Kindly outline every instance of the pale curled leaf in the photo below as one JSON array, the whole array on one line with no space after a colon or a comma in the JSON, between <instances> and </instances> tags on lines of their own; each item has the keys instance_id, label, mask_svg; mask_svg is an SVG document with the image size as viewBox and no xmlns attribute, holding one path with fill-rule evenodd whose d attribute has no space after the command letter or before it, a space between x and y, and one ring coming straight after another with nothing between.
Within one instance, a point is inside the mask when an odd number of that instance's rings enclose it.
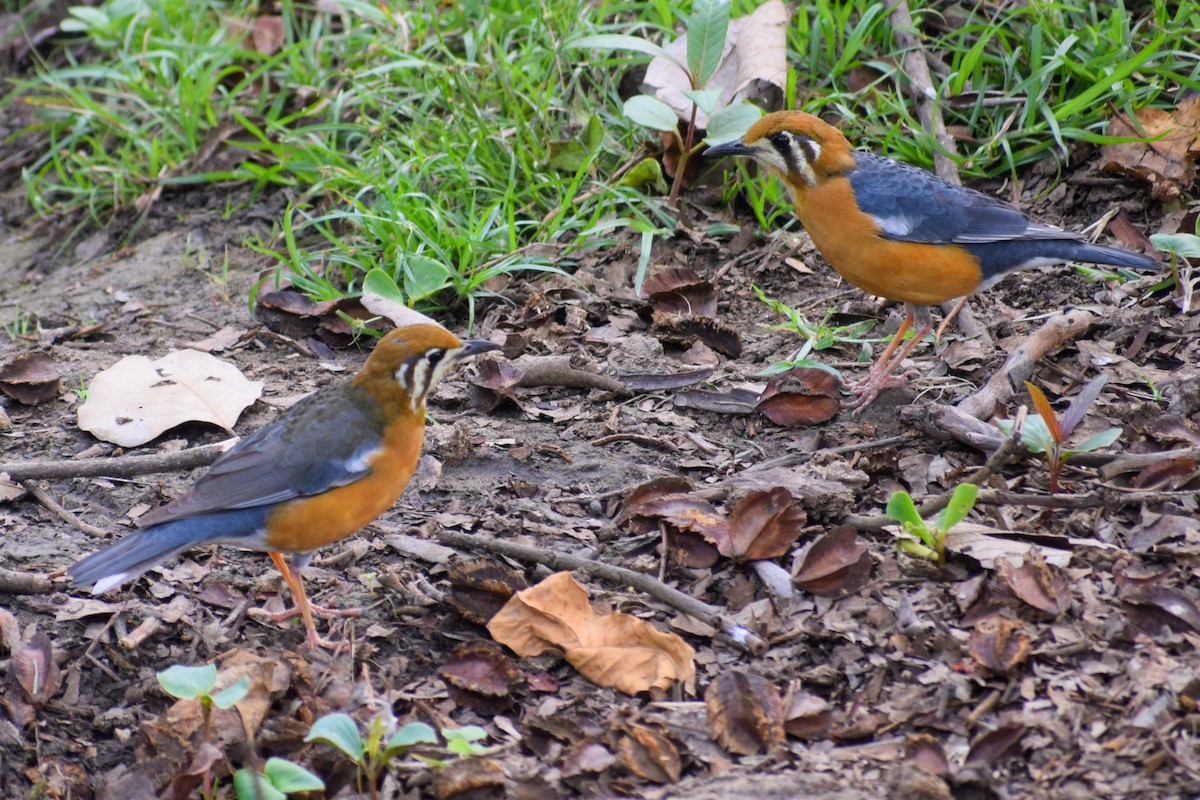
<instances>
[{"instance_id":1,"label":"pale curled leaf","mask_svg":"<svg viewBox=\"0 0 1200 800\"><path fill-rule=\"evenodd\" d=\"M593 682L633 694L656 687L664 690L677 681L688 682L694 678L694 650L677 635L660 631L642 620L620 613L600 614L591 607L586 592L567 572L554 574L533 587L516 594L486 626L494 639L523 656L534 656L553 648L561 650L568 662Z\"/></svg>"},{"instance_id":2,"label":"pale curled leaf","mask_svg":"<svg viewBox=\"0 0 1200 800\"><path fill-rule=\"evenodd\" d=\"M243 410L261 395L263 383L246 379L236 367L209 354L190 350L171 352L154 362L144 356L129 356L93 377L88 389L88 398L78 411L78 426L100 439L126 447L144 444L169 429L187 422L209 422L230 431Z\"/></svg>"}]
</instances>

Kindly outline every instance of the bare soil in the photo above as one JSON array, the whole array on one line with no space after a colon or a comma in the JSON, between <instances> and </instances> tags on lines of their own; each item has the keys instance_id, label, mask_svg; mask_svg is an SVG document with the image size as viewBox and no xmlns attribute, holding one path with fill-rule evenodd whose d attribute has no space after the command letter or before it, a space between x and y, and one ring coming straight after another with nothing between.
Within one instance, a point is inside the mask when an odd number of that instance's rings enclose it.
<instances>
[{"instance_id":1,"label":"bare soil","mask_svg":"<svg viewBox=\"0 0 1200 800\"><path fill-rule=\"evenodd\" d=\"M987 453L931 435L898 409L956 402L984 382L1045 317L1075 306L1096 315L1088 332L1041 362L1035 381L1054 397L1101 373L1110 381L1083 434L1116 424L1124 431L1114 450L1150 452L1200 444L1196 390L1199 316L1180 315L1150 277L1131 284L1094 283L1063 267L1013 275L970 305L994 342L975 346L956 334L916 351L914 390L890 390L860 418L844 413L818 427L785 430L762 418L679 408L673 390L627 396L553 386L516 390L516 399L485 413L469 407L473 369L447 380L432 401L425 464L400 502L367 530L322 552L305 574L315 603L366 609L360 618L320 623L331 637L359 640L350 656L309 652L299 626L267 622L248 612L290 603L280 578L261 555L207 547L153 571L124 592L97 599L57 578L52 593L0 596L24 643L46 635L62 685L42 706L24 705L11 675L0 708L0 796L156 798L191 765L199 748L193 720L157 687L155 672L174 664L218 661L270 676L255 714L218 723L215 736L231 769L283 755L325 776L329 797L355 797L354 772L328 748L301 741L313 719L337 710L369 719L380 707L439 726L484 725L497 751L457 769L480 784L475 795L445 795L446 770L404 768L384 782L391 796L871 798L1182 798L1200 795L1197 556L1200 551L1195 462L1102 478L1094 468L1066 467L1064 494L1100 498L1098 505L1056 508L1009 502L979 506L975 521L1066 552L1048 585L1062 611L1052 614L1030 603L1020 581L958 553L942 568L897 553L894 534L864 527L871 569L866 585L841 595L772 600L752 570L724 559L706 570L663 564L656 537L637 536L613 524L623 496L651 478L680 475L722 502L782 483L798 498L808 522L791 554L776 561L794 573L813 541L853 515L879 515L893 491L907 489L920 501L954 487L987 459ZM266 329L251 316L244 298L268 263L241 243L267 231L278 198L251 201L228 220L226 195L198 190L164 197L126 245L114 229L60 247L62 237L34 229L7 229L0 252L0 316L31 315L41 330L98 323L85 338L0 337L0 363L31 349L52 353L64 378L59 399L31 407L3 399L12 428L0 435L0 462L118 455L76 427L77 392L93 374L129 354L161 355L232 326L241 341L218 354L267 388L236 425L241 434L263 425L288 401L354 371L366 357L359 349L325 352ZM439 528L521 543L640 570L725 610L770 640L768 653L756 658L722 643L647 595L578 574L595 602L676 629L697 649L697 681L671 698L630 697L591 684L558 658L517 659L523 685L486 705L449 690L439 671L458 645L490 637L454 610L449 570L480 553L434 547ZM783 233L712 240L698 217L684 234L655 247L653 268L689 266L707 278L722 268L717 316L742 334L745 349L738 359L664 344L638 315L633 244L578 258L577 281L514 282L482 315L473 336L525 341L528 354L567 354L581 367L611 374L680 372L712 363L708 388L762 387L760 370L790 355L801 341L774 324L752 285L818 319L831 307L837 321L876 318L880 337L895 329L900 316L838 280L802 237ZM814 725L756 755L732 754L713 743L702 698L715 677L733 671L751 673L820 710L787 715ZM0 506L0 567L27 573L54 574L104 543L27 496ZM76 518L117 535L132 528L129 515L184 491L194 475L168 474L127 479L81 478L46 482L47 491ZM1065 186L1033 209L1042 219L1078 229L1120 204L1140 230L1158 231L1160 216L1140 187ZM1046 497L1045 461L1018 456L986 485L1028 497ZM224 430L189 424L139 450L166 451L223 440ZM655 781L636 754L675 752L680 779ZM858 376L855 349L835 346L820 357ZM990 645L1013 657L1008 669L988 669L980 659ZM507 562L531 584L548 574L544 566ZM984 641L998 621L1014 634L1008 644ZM730 214L700 196L706 219ZM787 456L791 462L770 472L753 467ZM0 667L15 672L17 659L4 647Z\"/></svg>"}]
</instances>

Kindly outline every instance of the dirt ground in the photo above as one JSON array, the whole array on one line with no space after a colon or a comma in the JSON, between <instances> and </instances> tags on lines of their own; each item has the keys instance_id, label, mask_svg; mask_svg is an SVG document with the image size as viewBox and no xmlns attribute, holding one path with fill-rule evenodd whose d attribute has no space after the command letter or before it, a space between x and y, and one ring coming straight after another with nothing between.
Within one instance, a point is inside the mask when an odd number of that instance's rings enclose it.
<instances>
[{"instance_id":1,"label":"dirt ground","mask_svg":"<svg viewBox=\"0 0 1200 800\"><path fill-rule=\"evenodd\" d=\"M380 707L442 727L483 724L496 751L457 766L476 794L447 793L450 771L407 765L384 781L384 796L760 798L1182 798L1200 795L1197 470L1195 456L1112 473L1068 463L1060 506L1027 503L1047 496L1048 470L1039 458L1009 458L984 487L1010 494L978 507L971 521L1042 549L1048 563L1017 568L954 552L943 568L897 553L895 536L874 523L857 525L866 578L848 591L771 598L755 570L724 558L709 568L663 564L659 536L616 524L622 497L651 478L680 477L725 511L748 492L784 486L808 518L795 546L776 563L795 575L816 540L848 520L880 515L892 492L906 488L919 502L957 485L987 460L987 453L934 434L923 412L967 398L1048 318L1072 307L1091 315L1085 331L1041 359L1034 379L1053 399L1101 373L1110 378L1081 435L1115 424L1124 431L1111 453L1150 453L1200 445L1196 383L1200 316L1179 313L1152 277L1125 284L1094 282L1062 266L1017 274L970 304L993 341L967 340L955 332L915 353L916 390L890 390L865 413L805 428L780 428L759 415L727 414L680 405L681 389L619 394L559 386L517 387L493 410L478 409L474 366L445 381L432 401L425 463L400 502L367 530L320 553L305 577L315 603L366 609L360 618L319 623L330 637L358 640L351 656L309 652L300 627L266 622L250 612L283 608L287 591L266 558L219 547L190 552L117 593L95 599L57 577L49 593L0 595L10 627L0 654L7 700L0 709L0 793L5 797L138 798L159 796L197 758L196 716L158 689L154 673L173 664L215 662L253 672L262 691L254 711L218 720L214 736L234 769L279 754L325 776L329 796L354 797L354 772L327 747L302 742L311 720L337 710L369 719ZM355 371L366 355L272 332L250 315L245 298L268 261L242 246L247 234L268 235L276 198L258 199L229 221L222 192L193 191L165 197L126 244L124 230L98 233L61 247L61 234L12 226L0 248L0 316L37 322L25 337L0 336L0 363L30 349L51 353L63 377L59 398L33 407L2 399L12 428L0 434L0 462L120 455L76 427L77 393L95 373L130 353L156 357L232 327L237 342L217 353L266 389L235 427L241 435L264 424L291 400ZM667 342L638 315L647 305L631 291L637 255L632 245L576 257L577 281L514 282L482 310L472 335L506 343L506 355L567 356L580 368L615 375L713 369L702 389L762 388L760 370L792 354L802 340L780 329L751 286L818 319L831 307L837 321L879 319L881 336L895 329L900 315L845 284L794 233L712 239L699 231L732 212L701 196L689 232L655 247L653 270L687 266L709 279L720 269L717 317L742 335L739 357ZM490 637L455 608L466 592L450 580L455 568L482 557L504 562L530 585L550 573L545 567L436 543L441 529L523 544L642 571L721 609L769 640L762 657L743 653L644 593L576 572L594 602L678 631L696 650L696 682L671 697L628 696L593 685L555 656L516 659L518 686L484 702L448 687L440 672L457 646ZM0 567L25 573L54 574L103 543L28 494L0 505ZM40 482L72 518L115 534L131 529L130 515L185 491L196 471L123 478L73 478ZM739 755L713 743L703 698L715 680L734 671L759 676L773 688L788 734L757 754ZM1162 215L1140 187L1116 184L1063 185L1030 209L1046 220L1078 230L1117 205L1146 233L1160 230ZM60 673L57 691L37 704L21 700L11 645L45 640ZM165 452L225 440L227 432L198 423L177 428L136 452ZM839 345L818 355L859 375L856 349ZM18 195L9 192L5 219L20 219ZM1029 398L1023 391L1005 405L1010 416ZM461 333L463 316L442 321Z\"/></svg>"}]
</instances>

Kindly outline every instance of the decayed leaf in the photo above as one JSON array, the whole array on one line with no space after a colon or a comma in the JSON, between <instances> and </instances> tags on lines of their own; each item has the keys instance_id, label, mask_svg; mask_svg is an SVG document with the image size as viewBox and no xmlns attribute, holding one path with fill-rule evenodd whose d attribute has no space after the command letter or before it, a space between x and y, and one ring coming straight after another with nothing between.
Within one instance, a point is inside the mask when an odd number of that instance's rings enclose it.
<instances>
[{"instance_id":1,"label":"decayed leaf","mask_svg":"<svg viewBox=\"0 0 1200 800\"><path fill-rule=\"evenodd\" d=\"M835 375L823 369L808 367L796 367L772 378L758 399L755 410L775 423L785 427L798 427L812 425L827 421L838 413L840 402L838 398L841 382Z\"/></svg>"},{"instance_id":2,"label":"decayed leaf","mask_svg":"<svg viewBox=\"0 0 1200 800\"><path fill-rule=\"evenodd\" d=\"M972 744L964 762L964 766L977 766L992 767L1019 742L1027 730L1025 726L1017 724L1004 725L977 738Z\"/></svg>"},{"instance_id":3,"label":"decayed leaf","mask_svg":"<svg viewBox=\"0 0 1200 800\"><path fill-rule=\"evenodd\" d=\"M1153 197L1160 202L1178 198L1182 188L1190 187L1196 177L1196 162L1200 154L1200 97L1189 97L1179 102L1174 110L1146 107L1135 112L1143 134L1122 115L1114 116L1106 133L1111 136L1128 137L1149 137L1152 141L1105 145L1101 148L1102 170L1133 176L1151 184Z\"/></svg>"},{"instance_id":4,"label":"decayed leaf","mask_svg":"<svg viewBox=\"0 0 1200 800\"><path fill-rule=\"evenodd\" d=\"M1025 559L1020 567L1014 568L1009 561L1003 561L998 564L997 571L999 575L1008 585L1016 596L1033 607L1048 614L1056 616L1062 612L1070 602L1071 596L1067 580L1060 569L1046 563L1035 549Z\"/></svg>"},{"instance_id":5,"label":"decayed leaf","mask_svg":"<svg viewBox=\"0 0 1200 800\"><path fill-rule=\"evenodd\" d=\"M787 735L807 741L814 741L828 738L832 720L832 711L828 702L816 695L797 690L792 697L791 707L787 711L784 725Z\"/></svg>"},{"instance_id":6,"label":"decayed leaf","mask_svg":"<svg viewBox=\"0 0 1200 800\"><path fill-rule=\"evenodd\" d=\"M971 633L968 644L970 654L985 672L996 674L1008 674L1025 661L1031 651L1031 640L1022 622L1017 620L992 617L980 621Z\"/></svg>"},{"instance_id":7,"label":"decayed leaf","mask_svg":"<svg viewBox=\"0 0 1200 800\"><path fill-rule=\"evenodd\" d=\"M10 672L20 687L29 703L36 707L42 707L57 691L61 684L61 673L53 657L50 640L44 632L38 631L27 641L21 643L13 650Z\"/></svg>"},{"instance_id":8,"label":"decayed leaf","mask_svg":"<svg viewBox=\"0 0 1200 800\"><path fill-rule=\"evenodd\" d=\"M728 540L728 522L708 501L688 495L667 495L641 503L639 509L639 517L656 520L664 529L668 557L676 564L694 568L706 568L715 564L719 557L718 542Z\"/></svg>"},{"instance_id":9,"label":"decayed leaf","mask_svg":"<svg viewBox=\"0 0 1200 800\"><path fill-rule=\"evenodd\" d=\"M654 311L674 315L712 318L716 316L716 288L713 283L702 278L695 270L688 268L672 268L658 272L647 279L643 288Z\"/></svg>"},{"instance_id":10,"label":"decayed leaf","mask_svg":"<svg viewBox=\"0 0 1200 800\"><path fill-rule=\"evenodd\" d=\"M1137 586L1122 595L1122 599L1131 617L1140 628L1152 635L1160 633L1164 627L1179 631L1190 629L1195 632L1200 632L1200 609L1191 598L1174 588L1147 583Z\"/></svg>"},{"instance_id":11,"label":"decayed leaf","mask_svg":"<svg viewBox=\"0 0 1200 800\"><path fill-rule=\"evenodd\" d=\"M78 411L78 426L101 439L126 447L144 444L170 428L192 421L209 422L231 431L241 412L262 394L262 382L247 380L237 368L208 354L192 350L171 352L154 362L142 356L129 356L93 377L88 389L88 398Z\"/></svg>"},{"instance_id":12,"label":"decayed leaf","mask_svg":"<svg viewBox=\"0 0 1200 800\"><path fill-rule=\"evenodd\" d=\"M745 755L759 753L782 741L784 736L784 712L781 695L774 685L760 676L741 672L724 672L714 679L705 693L705 701L711 738L728 751Z\"/></svg>"},{"instance_id":13,"label":"decayed leaf","mask_svg":"<svg viewBox=\"0 0 1200 800\"><path fill-rule=\"evenodd\" d=\"M948 760L940 742L931 734L922 733L909 736L905 742L906 754L912 764L925 773L941 777L946 777L950 775L951 771Z\"/></svg>"},{"instance_id":14,"label":"decayed leaf","mask_svg":"<svg viewBox=\"0 0 1200 800\"><path fill-rule=\"evenodd\" d=\"M493 759L474 757L456 760L436 772L433 782L433 793L436 800L453 800L458 797L467 800L501 800L505 797L504 785L506 778L504 771Z\"/></svg>"},{"instance_id":15,"label":"decayed leaf","mask_svg":"<svg viewBox=\"0 0 1200 800\"><path fill-rule=\"evenodd\" d=\"M806 522L806 513L797 506L791 494L780 486L767 491L753 492L742 499L732 511L727 525L728 537L716 544L721 554L739 561L749 561L776 558L787 553L798 536L802 525Z\"/></svg>"},{"instance_id":16,"label":"decayed leaf","mask_svg":"<svg viewBox=\"0 0 1200 800\"><path fill-rule=\"evenodd\" d=\"M61 386L60 375L56 362L50 353L38 351L19 354L0 367L0 391L22 404L34 405L46 402L57 397Z\"/></svg>"},{"instance_id":17,"label":"decayed leaf","mask_svg":"<svg viewBox=\"0 0 1200 800\"><path fill-rule=\"evenodd\" d=\"M494 359L478 359L476 363L477 378L471 382L469 389L471 406L476 410L485 413L490 413L506 401L519 406L515 390L524 376L524 371L508 362L501 362Z\"/></svg>"},{"instance_id":18,"label":"decayed leaf","mask_svg":"<svg viewBox=\"0 0 1200 800\"><path fill-rule=\"evenodd\" d=\"M438 672L450 688L450 696L458 705L470 707L482 714L495 715L511 705L514 700L511 694L521 681L520 671L494 642L474 641L460 644L441 667Z\"/></svg>"},{"instance_id":19,"label":"decayed leaf","mask_svg":"<svg viewBox=\"0 0 1200 800\"><path fill-rule=\"evenodd\" d=\"M704 88L721 91L716 107L731 105L742 100L774 93L775 98L782 97L787 73L786 50L787 7L779 0L770 0L760 6L750 15L730 20L724 51L717 69ZM687 63L688 40L686 34L663 48L671 58L655 57L649 66L644 81L645 87L673 108L681 120L690 120L693 103L683 93L692 88L687 75L678 65ZM709 114L698 110L696 120L697 127L707 128ZM775 104L768 102L768 107L778 107L776 98Z\"/></svg>"},{"instance_id":20,"label":"decayed leaf","mask_svg":"<svg viewBox=\"0 0 1200 800\"><path fill-rule=\"evenodd\" d=\"M523 656L539 655L549 649L560 649L569 663L593 682L631 694L656 688L665 690L677 681L688 682L694 678L694 650L675 634L665 633L636 618L621 613L599 614L590 606L586 592L567 572L560 572L517 594L489 623L488 628L494 639Z\"/></svg>"},{"instance_id":21,"label":"decayed leaf","mask_svg":"<svg viewBox=\"0 0 1200 800\"><path fill-rule=\"evenodd\" d=\"M626 768L632 773L642 778L660 784L673 783L679 780L683 768L679 750L665 732L640 724L632 723L621 726L616 741L616 750Z\"/></svg>"},{"instance_id":22,"label":"decayed leaf","mask_svg":"<svg viewBox=\"0 0 1200 800\"><path fill-rule=\"evenodd\" d=\"M809 550L794 580L801 589L822 596L835 596L855 591L863 586L870 577L871 563L866 544L858 540L857 532L852 526L838 526L820 538Z\"/></svg>"},{"instance_id":23,"label":"decayed leaf","mask_svg":"<svg viewBox=\"0 0 1200 800\"><path fill-rule=\"evenodd\" d=\"M472 561L456 563L449 569L448 578L452 590L445 598L446 602L467 620L480 625L485 625L509 600L517 592L527 587L523 578L505 565L486 559L478 559Z\"/></svg>"},{"instance_id":24,"label":"decayed leaf","mask_svg":"<svg viewBox=\"0 0 1200 800\"><path fill-rule=\"evenodd\" d=\"M693 341L698 340L714 350L732 358L740 357L743 346L740 336L736 329L713 318L677 315L655 311L652 316L653 326L663 340L683 347L690 346Z\"/></svg>"}]
</instances>

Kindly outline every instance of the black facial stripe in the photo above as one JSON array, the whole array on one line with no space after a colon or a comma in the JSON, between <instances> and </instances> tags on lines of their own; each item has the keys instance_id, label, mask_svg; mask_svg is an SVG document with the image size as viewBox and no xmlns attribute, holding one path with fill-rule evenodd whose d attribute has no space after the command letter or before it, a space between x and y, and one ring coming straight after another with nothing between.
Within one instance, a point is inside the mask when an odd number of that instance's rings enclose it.
<instances>
[{"instance_id":1,"label":"black facial stripe","mask_svg":"<svg viewBox=\"0 0 1200 800\"><path fill-rule=\"evenodd\" d=\"M798 135L792 137L794 144L798 145L802 152L806 163L811 167L817 158L817 153L812 141L808 136Z\"/></svg>"}]
</instances>

